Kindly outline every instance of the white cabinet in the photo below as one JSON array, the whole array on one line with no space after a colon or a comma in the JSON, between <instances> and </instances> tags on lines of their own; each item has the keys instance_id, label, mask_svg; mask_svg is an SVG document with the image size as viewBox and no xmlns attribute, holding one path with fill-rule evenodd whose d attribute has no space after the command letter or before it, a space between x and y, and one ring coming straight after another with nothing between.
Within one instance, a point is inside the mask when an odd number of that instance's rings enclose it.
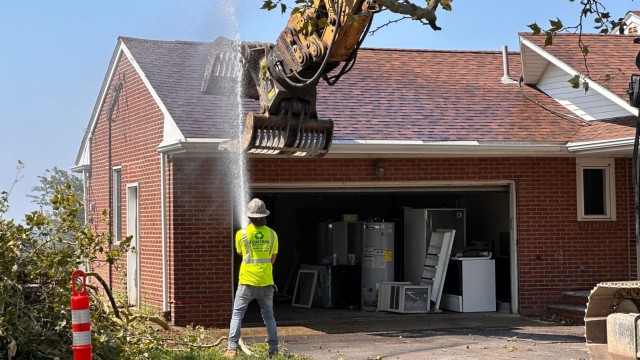
<instances>
[{"instance_id":1,"label":"white cabinet","mask_svg":"<svg viewBox=\"0 0 640 360\"><path fill-rule=\"evenodd\" d=\"M440 308L460 312L491 312L496 311L495 265L495 260L486 258L451 258L449 264L440 305Z\"/></svg>"}]
</instances>

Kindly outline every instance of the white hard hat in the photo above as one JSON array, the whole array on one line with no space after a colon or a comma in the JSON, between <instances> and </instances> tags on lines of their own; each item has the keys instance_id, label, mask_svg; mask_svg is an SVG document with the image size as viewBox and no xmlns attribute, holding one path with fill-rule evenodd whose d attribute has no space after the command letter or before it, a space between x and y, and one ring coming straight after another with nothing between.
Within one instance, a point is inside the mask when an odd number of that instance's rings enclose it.
<instances>
[{"instance_id":1,"label":"white hard hat","mask_svg":"<svg viewBox=\"0 0 640 360\"><path fill-rule=\"evenodd\" d=\"M269 215L270 213L266 208L266 206L263 201L257 198L254 198L248 203L247 208L247 216L251 218L256 218L265 217Z\"/></svg>"}]
</instances>

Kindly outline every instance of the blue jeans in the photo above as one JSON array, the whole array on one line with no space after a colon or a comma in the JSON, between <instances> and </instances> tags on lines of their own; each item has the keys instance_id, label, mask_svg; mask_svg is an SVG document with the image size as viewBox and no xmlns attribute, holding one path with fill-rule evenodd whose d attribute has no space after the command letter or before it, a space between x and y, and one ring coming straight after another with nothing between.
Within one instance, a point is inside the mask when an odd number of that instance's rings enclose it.
<instances>
[{"instance_id":1,"label":"blue jeans","mask_svg":"<svg viewBox=\"0 0 640 360\"><path fill-rule=\"evenodd\" d=\"M241 335L241 324L247 308L252 299L256 299L260 307L263 320L267 330L268 342L268 352L274 352L278 351L278 343L277 328L273 310L273 305L274 291L273 286L264 286L238 285L235 297L234 305L230 325L230 330L228 340L228 349L237 349L239 339Z\"/></svg>"}]
</instances>

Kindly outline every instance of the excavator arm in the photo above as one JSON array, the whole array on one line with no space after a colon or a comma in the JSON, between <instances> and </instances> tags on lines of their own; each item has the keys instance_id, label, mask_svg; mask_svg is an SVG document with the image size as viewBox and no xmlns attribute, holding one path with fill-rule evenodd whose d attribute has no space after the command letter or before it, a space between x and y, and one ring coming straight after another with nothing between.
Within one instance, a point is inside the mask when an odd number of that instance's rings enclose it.
<instances>
[{"instance_id":1,"label":"excavator arm","mask_svg":"<svg viewBox=\"0 0 640 360\"><path fill-rule=\"evenodd\" d=\"M321 79L331 85L335 84L353 65L360 46L367 32L374 14L379 8L373 0L313 0L312 4L292 13L287 24L274 43L250 42L237 42L222 38L217 39L212 46L202 88L204 93L219 95L225 93L239 82L245 97L260 100L260 113L250 113L246 116L243 137L220 144L222 149L240 148L251 153L306 157L322 157L327 153L331 144L333 132L333 120L319 118L316 109L316 88ZM239 62L242 71L233 71ZM329 73L341 66L333 75Z\"/></svg>"}]
</instances>

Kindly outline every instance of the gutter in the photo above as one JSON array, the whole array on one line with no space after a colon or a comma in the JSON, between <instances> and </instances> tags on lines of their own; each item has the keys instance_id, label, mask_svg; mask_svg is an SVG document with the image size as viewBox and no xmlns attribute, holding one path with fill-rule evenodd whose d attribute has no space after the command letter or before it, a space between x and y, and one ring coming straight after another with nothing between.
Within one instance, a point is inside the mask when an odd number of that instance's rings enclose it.
<instances>
[{"instance_id":1,"label":"gutter","mask_svg":"<svg viewBox=\"0 0 640 360\"><path fill-rule=\"evenodd\" d=\"M542 156L570 156L565 143L498 142L460 141L448 141L434 142L387 140L334 140L329 152L324 158L359 157L365 158L378 157L450 157L489 156L494 157L517 156L521 157ZM156 151L173 156L220 156L225 153L218 149L218 145L227 139L191 139L184 141L164 142L156 148ZM256 155L254 157L274 157L270 155Z\"/></svg>"},{"instance_id":2,"label":"gutter","mask_svg":"<svg viewBox=\"0 0 640 360\"><path fill-rule=\"evenodd\" d=\"M631 153L634 143L634 138L632 137L615 139L595 141L575 142L571 142L567 144L568 151L574 153L589 154L607 152L627 152Z\"/></svg>"}]
</instances>

